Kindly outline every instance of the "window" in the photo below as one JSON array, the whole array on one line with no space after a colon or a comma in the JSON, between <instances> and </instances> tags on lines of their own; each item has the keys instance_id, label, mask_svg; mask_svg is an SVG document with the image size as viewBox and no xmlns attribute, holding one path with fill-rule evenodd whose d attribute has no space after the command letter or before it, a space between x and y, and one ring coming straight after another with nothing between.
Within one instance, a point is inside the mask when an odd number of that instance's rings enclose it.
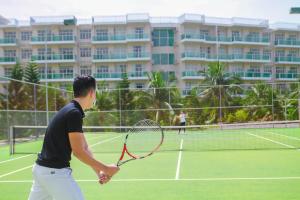
<instances>
[{"instance_id":1,"label":"window","mask_svg":"<svg viewBox=\"0 0 300 200\"><path fill-rule=\"evenodd\" d=\"M241 41L242 40L240 31L232 31L232 41Z\"/></svg>"},{"instance_id":2,"label":"window","mask_svg":"<svg viewBox=\"0 0 300 200\"><path fill-rule=\"evenodd\" d=\"M91 57L91 48L80 48L80 57Z\"/></svg>"},{"instance_id":3,"label":"window","mask_svg":"<svg viewBox=\"0 0 300 200\"><path fill-rule=\"evenodd\" d=\"M283 67L276 67L276 74L281 73L285 73L285 68Z\"/></svg>"},{"instance_id":4,"label":"window","mask_svg":"<svg viewBox=\"0 0 300 200\"><path fill-rule=\"evenodd\" d=\"M24 32L21 32L21 40L23 41L27 41L31 40L32 33L28 31Z\"/></svg>"},{"instance_id":5,"label":"window","mask_svg":"<svg viewBox=\"0 0 300 200\"><path fill-rule=\"evenodd\" d=\"M30 59L32 55L32 50L30 49L22 49L21 52L21 58L24 59Z\"/></svg>"},{"instance_id":6,"label":"window","mask_svg":"<svg viewBox=\"0 0 300 200\"><path fill-rule=\"evenodd\" d=\"M38 69L39 73L39 74L44 75L46 70L45 71L45 67L41 67ZM47 70L47 74L52 74L54 72L51 67L48 67Z\"/></svg>"},{"instance_id":7,"label":"window","mask_svg":"<svg viewBox=\"0 0 300 200\"><path fill-rule=\"evenodd\" d=\"M135 46L134 45L133 50L134 55L132 56L137 57L142 57L142 47L140 46Z\"/></svg>"},{"instance_id":8,"label":"window","mask_svg":"<svg viewBox=\"0 0 300 200\"><path fill-rule=\"evenodd\" d=\"M92 70L90 66L81 66L80 69L80 75L91 75L92 74Z\"/></svg>"},{"instance_id":9,"label":"window","mask_svg":"<svg viewBox=\"0 0 300 200\"><path fill-rule=\"evenodd\" d=\"M60 74L65 74L65 75L69 74L73 74L73 67L67 66L61 66L59 69Z\"/></svg>"},{"instance_id":10,"label":"window","mask_svg":"<svg viewBox=\"0 0 300 200\"><path fill-rule=\"evenodd\" d=\"M155 29L152 33L152 37L153 45L156 46L174 46L174 29Z\"/></svg>"},{"instance_id":11,"label":"window","mask_svg":"<svg viewBox=\"0 0 300 200\"><path fill-rule=\"evenodd\" d=\"M4 57L15 58L16 56L16 50L4 50Z\"/></svg>"},{"instance_id":12,"label":"window","mask_svg":"<svg viewBox=\"0 0 300 200\"><path fill-rule=\"evenodd\" d=\"M73 56L73 48L60 48L59 51L61 55L72 56Z\"/></svg>"},{"instance_id":13,"label":"window","mask_svg":"<svg viewBox=\"0 0 300 200\"><path fill-rule=\"evenodd\" d=\"M145 84L143 83L136 83L136 88L140 89L145 87Z\"/></svg>"},{"instance_id":14,"label":"window","mask_svg":"<svg viewBox=\"0 0 300 200\"><path fill-rule=\"evenodd\" d=\"M109 73L109 67L107 66L100 66L98 67L97 67L96 71L98 74Z\"/></svg>"},{"instance_id":15,"label":"window","mask_svg":"<svg viewBox=\"0 0 300 200\"><path fill-rule=\"evenodd\" d=\"M126 64L122 64L115 66L115 71L121 73L126 73L126 66L127 68Z\"/></svg>"},{"instance_id":16,"label":"window","mask_svg":"<svg viewBox=\"0 0 300 200\"><path fill-rule=\"evenodd\" d=\"M108 48L97 48L96 50L96 54L98 59L107 59L108 57Z\"/></svg>"},{"instance_id":17,"label":"window","mask_svg":"<svg viewBox=\"0 0 300 200\"><path fill-rule=\"evenodd\" d=\"M153 54L152 57L153 65L171 65L175 63L175 61L174 54Z\"/></svg>"},{"instance_id":18,"label":"window","mask_svg":"<svg viewBox=\"0 0 300 200\"><path fill-rule=\"evenodd\" d=\"M51 31L49 30L45 31L47 30L38 30L37 34L38 32L38 40L41 41L45 41L47 35L47 41L51 41Z\"/></svg>"},{"instance_id":19,"label":"window","mask_svg":"<svg viewBox=\"0 0 300 200\"><path fill-rule=\"evenodd\" d=\"M272 73L272 66L264 66L264 73Z\"/></svg>"},{"instance_id":20,"label":"window","mask_svg":"<svg viewBox=\"0 0 300 200\"><path fill-rule=\"evenodd\" d=\"M88 40L91 39L91 30L89 29L82 29L84 30L80 30L80 39L84 40Z\"/></svg>"},{"instance_id":21,"label":"window","mask_svg":"<svg viewBox=\"0 0 300 200\"><path fill-rule=\"evenodd\" d=\"M275 34L275 42L278 42L280 40L284 40L284 34L280 33L276 33L278 34Z\"/></svg>"},{"instance_id":22,"label":"window","mask_svg":"<svg viewBox=\"0 0 300 200\"><path fill-rule=\"evenodd\" d=\"M59 30L59 33L60 39L65 40L73 40L73 30L69 29L65 29L67 30Z\"/></svg>"},{"instance_id":23,"label":"window","mask_svg":"<svg viewBox=\"0 0 300 200\"><path fill-rule=\"evenodd\" d=\"M8 40L15 41L16 39L16 32L4 32L4 38Z\"/></svg>"},{"instance_id":24,"label":"window","mask_svg":"<svg viewBox=\"0 0 300 200\"><path fill-rule=\"evenodd\" d=\"M260 67L258 66L250 66L250 67L248 71L250 72L259 73L260 71Z\"/></svg>"},{"instance_id":25,"label":"window","mask_svg":"<svg viewBox=\"0 0 300 200\"><path fill-rule=\"evenodd\" d=\"M108 30L106 29L100 29L96 30L96 32L97 40L101 40L100 41L104 40L108 40Z\"/></svg>"},{"instance_id":26,"label":"window","mask_svg":"<svg viewBox=\"0 0 300 200\"><path fill-rule=\"evenodd\" d=\"M144 76L143 75L143 72L144 70L142 65L140 64L136 64L135 67L135 73L134 71L135 76L140 77Z\"/></svg>"},{"instance_id":27,"label":"window","mask_svg":"<svg viewBox=\"0 0 300 200\"><path fill-rule=\"evenodd\" d=\"M12 72L12 68L4 68L4 76L7 77L11 77Z\"/></svg>"},{"instance_id":28,"label":"window","mask_svg":"<svg viewBox=\"0 0 300 200\"><path fill-rule=\"evenodd\" d=\"M139 38L143 38L144 30L142 27L138 27L136 28L135 29L135 37Z\"/></svg>"}]
</instances>

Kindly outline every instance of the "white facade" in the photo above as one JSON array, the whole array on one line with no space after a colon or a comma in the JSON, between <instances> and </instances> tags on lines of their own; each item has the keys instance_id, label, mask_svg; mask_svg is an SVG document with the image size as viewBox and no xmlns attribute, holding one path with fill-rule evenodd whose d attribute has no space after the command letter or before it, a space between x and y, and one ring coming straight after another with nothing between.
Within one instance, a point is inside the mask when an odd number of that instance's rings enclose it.
<instances>
[{"instance_id":1,"label":"white facade","mask_svg":"<svg viewBox=\"0 0 300 200\"><path fill-rule=\"evenodd\" d=\"M48 82L71 82L77 74L91 74L99 81L105 81L105 87L113 88L121 78L123 73L127 73L132 87L145 87L148 79L147 72L154 71L163 71L167 75L175 75L179 87L189 89L194 85L199 84L199 80L203 79L209 63L218 60L224 63L228 74L235 74L247 81L259 80L272 81L294 81L300 79L300 29L298 24L269 24L267 20L238 18L217 18L194 14L185 14L179 17L151 17L147 14L130 14L122 16L96 16L89 19L77 19L73 16L31 17L29 21L19 21L15 19L6 19L0 16L0 76L9 76L12 68L18 59L23 66L32 59L38 63L42 81L45 81L45 68L48 68Z\"/></svg>"}]
</instances>

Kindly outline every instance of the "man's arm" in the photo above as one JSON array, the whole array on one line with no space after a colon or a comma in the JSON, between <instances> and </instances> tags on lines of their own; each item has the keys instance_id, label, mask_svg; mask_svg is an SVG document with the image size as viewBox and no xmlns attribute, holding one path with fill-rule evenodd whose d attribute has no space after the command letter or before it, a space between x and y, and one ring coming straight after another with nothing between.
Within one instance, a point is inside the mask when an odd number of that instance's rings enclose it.
<instances>
[{"instance_id":1,"label":"man's arm","mask_svg":"<svg viewBox=\"0 0 300 200\"><path fill-rule=\"evenodd\" d=\"M93 157L92 153L89 149L87 143L85 139L84 134L77 132L70 132L69 135L69 139L73 153L79 160L93 168L96 173L97 173L98 177L101 171L110 177L112 177L119 169L118 167L114 165L110 165L108 166L98 161Z\"/></svg>"}]
</instances>

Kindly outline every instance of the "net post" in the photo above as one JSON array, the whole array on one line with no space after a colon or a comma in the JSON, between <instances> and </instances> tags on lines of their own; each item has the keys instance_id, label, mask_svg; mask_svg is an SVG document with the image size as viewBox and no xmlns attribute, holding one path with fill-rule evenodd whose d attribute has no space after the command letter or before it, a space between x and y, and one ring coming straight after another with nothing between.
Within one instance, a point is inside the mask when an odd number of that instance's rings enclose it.
<instances>
[{"instance_id":1,"label":"net post","mask_svg":"<svg viewBox=\"0 0 300 200\"><path fill-rule=\"evenodd\" d=\"M9 128L9 139L10 151L10 155L13 155L14 153L14 128L15 127L11 126Z\"/></svg>"}]
</instances>

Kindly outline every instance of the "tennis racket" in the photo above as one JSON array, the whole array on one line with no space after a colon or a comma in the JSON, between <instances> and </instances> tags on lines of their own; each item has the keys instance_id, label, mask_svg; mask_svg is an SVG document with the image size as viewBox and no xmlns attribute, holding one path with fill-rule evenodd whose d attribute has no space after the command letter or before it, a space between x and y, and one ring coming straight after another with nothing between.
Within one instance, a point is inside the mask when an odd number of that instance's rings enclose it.
<instances>
[{"instance_id":1,"label":"tennis racket","mask_svg":"<svg viewBox=\"0 0 300 200\"><path fill-rule=\"evenodd\" d=\"M138 159L142 159L147 157L151 155L159 149L163 142L164 138L164 134L162 129L159 124L153 121L148 119L144 119L136 123L128 132L126 136L122 152L120 157L117 163L117 166L120 166L130 161ZM124 160L125 155L126 154L128 158Z\"/></svg>"}]
</instances>

